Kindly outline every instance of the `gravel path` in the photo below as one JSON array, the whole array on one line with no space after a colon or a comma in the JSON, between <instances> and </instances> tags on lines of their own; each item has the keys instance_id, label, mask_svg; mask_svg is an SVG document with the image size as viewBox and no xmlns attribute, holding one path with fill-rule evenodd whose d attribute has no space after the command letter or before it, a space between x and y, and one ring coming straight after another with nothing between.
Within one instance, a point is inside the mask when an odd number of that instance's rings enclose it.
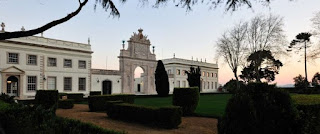
<instances>
[{"instance_id":1,"label":"gravel path","mask_svg":"<svg viewBox=\"0 0 320 134\"><path fill-rule=\"evenodd\" d=\"M89 122L102 127L104 128L127 132L130 134L217 134L217 120L212 118L194 117L182 117L182 123L180 124L178 129L168 129L154 128L135 123L124 122L124 121L113 120L107 117L106 113L94 112L89 112L89 110L88 105L80 104L75 104L73 108L74 109L57 109L56 113L58 116L70 118L80 120L84 122Z\"/></svg>"}]
</instances>

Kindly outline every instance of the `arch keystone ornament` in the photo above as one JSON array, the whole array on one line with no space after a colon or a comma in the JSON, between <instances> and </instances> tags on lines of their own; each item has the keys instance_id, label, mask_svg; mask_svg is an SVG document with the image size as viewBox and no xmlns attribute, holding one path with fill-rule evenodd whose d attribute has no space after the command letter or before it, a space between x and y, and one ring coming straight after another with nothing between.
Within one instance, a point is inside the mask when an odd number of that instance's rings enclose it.
<instances>
[{"instance_id":1,"label":"arch keystone ornament","mask_svg":"<svg viewBox=\"0 0 320 134\"><path fill-rule=\"evenodd\" d=\"M120 64L120 72L122 81L121 83L122 93L134 94L134 72L135 70L138 66L142 68L144 72L143 85L143 87L141 87L143 95L144 94L156 94L155 85L155 80L154 76L155 70L157 63L155 54L151 53L150 48L151 44L149 40L146 35L143 35L143 29L139 28L137 33L134 32L130 39L126 42L128 42L128 48L126 49L121 49L120 52L120 56L118 56Z\"/></svg>"}]
</instances>

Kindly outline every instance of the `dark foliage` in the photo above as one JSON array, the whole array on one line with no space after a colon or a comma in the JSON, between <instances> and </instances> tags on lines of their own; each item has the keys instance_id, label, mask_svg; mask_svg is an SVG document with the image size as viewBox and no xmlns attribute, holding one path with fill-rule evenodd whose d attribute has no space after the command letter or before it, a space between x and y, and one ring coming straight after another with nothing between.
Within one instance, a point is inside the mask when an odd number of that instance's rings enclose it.
<instances>
[{"instance_id":1,"label":"dark foliage","mask_svg":"<svg viewBox=\"0 0 320 134\"><path fill-rule=\"evenodd\" d=\"M186 73L188 77L187 80L189 84L189 87L198 87L198 88L200 92L201 87L201 83L200 81L201 75L201 71L199 65L195 70L195 68L191 66L189 71L184 72Z\"/></svg>"},{"instance_id":2,"label":"dark foliage","mask_svg":"<svg viewBox=\"0 0 320 134\"><path fill-rule=\"evenodd\" d=\"M298 119L298 113L288 93L278 89L275 89L274 85L269 85L265 83L249 83L246 87L232 96L227 105L226 110L224 115L218 124L218 128L219 134L299 134Z\"/></svg>"},{"instance_id":3,"label":"dark foliage","mask_svg":"<svg viewBox=\"0 0 320 134\"><path fill-rule=\"evenodd\" d=\"M67 95L67 99L72 99L76 102L80 102L84 100L83 99L84 94L82 93L68 93Z\"/></svg>"},{"instance_id":4,"label":"dark foliage","mask_svg":"<svg viewBox=\"0 0 320 134\"><path fill-rule=\"evenodd\" d=\"M292 97L294 99L297 106L297 108L299 112L299 124L301 125L300 127L302 131L301 134L319 134L320 132L320 121L319 123L320 117L320 102L319 95L296 95Z\"/></svg>"},{"instance_id":5,"label":"dark foliage","mask_svg":"<svg viewBox=\"0 0 320 134\"><path fill-rule=\"evenodd\" d=\"M59 100L58 103L58 108L67 109L72 109L74 105L74 100L72 99L67 99L65 100Z\"/></svg>"},{"instance_id":6,"label":"dark foliage","mask_svg":"<svg viewBox=\"0 0 320 134\"><path fill-rule=\"evenodd\" d=\"M198 106L199 98L200 94L198 88L196 87L193 87L189 88L174 88L172 101L173 105L182 107L183 115L185 116L192 115L197 107Z\"/></svg>"},{"instance_id":7,"label":"dark foliage","mask_svg":"<svg viewBox=\"0 0 320 134\"><path fill-rule=\"evenodd\" d=\"M299 76L298 76L294 78L293 77L294 83L294 87L299 90L300 90L300 93L311 93L311 92L310 88L308 88L310 84L306 79L306 78L302 76L299 74Z\"/></svg>"},{"instance_id":8,"label":"dark foliage","mask_svg":"<svg viewBox=\"0 0 320 134\"><path fill-rule=\"evenodd\" d=\"M164 128L177 128L178 126L181 122L181 118L182 112L180 107L173 107L175 106L169 107L159 107L161 108L141 106L132 104L127 104L123 103L125 104L117 104L111 105L111 107L107 112L108 117L115 119L117 119L131 121L137 122L145 124L152 125Z\"/></svg>"},{"instance_id":9,"label":"dark foliage","mask_svg":"<svg viewBox=\"0 0 320 134\"><path fill-rule=\"evenodd\" d=\"M168 96L169 92L169 82L168 75L165 69L163 62L160 60L159 59L155 73L155 78L156 90L159 96Z\"/></svg>"},{"instance_id":10,"label":"dark foliage","mask_svg":"<svg viewBox=\"0 0 320 134\"><path fill-rule=\"evenodd\" d=\"M14 98L14 96L10 96L4 93L3 92L0 96L0 100L4 102L12 104L13 103L15 103Z\"/></svg>"},{"instance_id":11,"label":"dark foliage","mask_svg":"<svg viewBox=\"0 0 320 134\"><path fill-rule=\"evenodd\" d=\"M110 130L107 130L97 126L88 123L84 123L76 120L68 119L55 116L53 112L49 109L45 109L41 106L36 107L22 106L15 105L11 105L6 108L0 107L0 123L5 133L10 134L120 134L124 133ZM0 104L1 106L1 101Z\"/></svg>"},{"instance_id":12,"label":"dark foliage","mask_svg":"<svg viewBox=\"0 0 320 134\"><path fill-rule=\"evenodd\" d=\"M55 110L57 108L58 96L58 91L56 90L37 90L35 98L35 104L36 106L41 105L42 105L42 107L46 109L50 109L53 108Z\"/></svg>"},{"instance_id":13,"label":"dark foliage","mask_svg":"<svg viewBox=\"0 0 320 134\"><path fill-rule=\"evenodd\" d=\"M100 91L90 91L90 95L89 93L90 96L95 95L101 95L103 93Z\"/></svg>"},{"instance_id":14,"label":"dark foliage","mask_svg":"<svg viewBox=\"0 0 320 134\"><path fill-rule=\"evenodd\" d=\"M311 82L312 86L313 86L318 89L320 89L320 76L319 72L317 72L312 79L312 84Z\"/></svg>"},{"instance_id":15,"label":"dark foliage","mask_svg":"<svg viewBox=\"0 0 320 134\"><path fill-rule=\"evenodd\" d=\"M102 95L98 96L98 95L93 96L89 96L88 99L88 103L90 111L94 112L95 111L106 111L107 105L106 107L107 101L116 101L120 100L126 103L130 103L133 104L134 102L135 95L127 95L123 94L121 95Z\"/></svg>"},{"instance_id":16,"label":"dark foliage","mask_svg":"<svg viewBox=\"0 0 320 134\"><path fill-rule=\"evenodd\" d=\"M240 78L248 82L250 82L254 80L257 82L261 82L261 79L264 79L268 81L268 82L276 80L275 79L275 75L279 73L279 70L281 66L283 66L282 62L278 60L275 59L272 54L271 51L267 50L260 50L253 53L249 56L247 60L250 64L249 66L245 67L241 73ZM264 65L266 64L265 68L261 66Z\"/></svg>"},{"instance_id":17,"label":"dark foliage","mask_svg":"<svg viewBox=\"0 0 320 134\"><path fill-rule=\"evenodd\" d=\"M232 93L236 93L237 89L237 80L232 79L226 83L226 84L222 87L228 91L228 92L234 94ZM239 88L243 88L245 85L243 81L239 81Z\"/></svg>"}]
</instances>

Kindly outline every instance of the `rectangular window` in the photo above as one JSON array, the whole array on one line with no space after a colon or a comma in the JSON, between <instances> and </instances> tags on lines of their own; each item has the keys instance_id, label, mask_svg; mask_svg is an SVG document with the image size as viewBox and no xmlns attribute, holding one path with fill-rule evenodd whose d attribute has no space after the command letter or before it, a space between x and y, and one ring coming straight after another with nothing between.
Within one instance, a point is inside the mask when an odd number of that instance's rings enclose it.
<instances>
[{"instance_id":1,"label":"rectangular window","mask_svg":"<svg viewBox=\"0 0 320 134\"><path fill-rule=\"evenodd\" d=\"M79 78L79 84L78 84L79 86L79 90L85 91L86 89L86 78Z\"/></svg>"},{"instance_id":2,"label":"rectangular window","mask_svg":"<svg viewBox=\"0 0 320 134\"><path fill-rule=\"evenodd\" d=\"M212 85L214 85L212 81L211 85L211 89L215 89L213 88L214 86Z\"/></svg>"},{"instance_id":3,"label":"rectangular window","mask_svg":"<svg viewBox=\"0 0 320 134\"><path fill-rule=\"evenodd\" d=\"M186 70L182 70L182 75L185 76L186 74Z\"/></svg>"},{"instance_id":4,"label":"rectangular window","mask_svg":"<svg viewBox=\"0 0 320 134\"><path fill-rule=\"evenodd\" d=\"M27 91L35 91L37 88L37 77L35 76L27 76Z\"/></svg>"},{"instance_id":5,"label":"rectangular window","mask_svg":"<svg viewBox=\"0 0 320 134\"><path fill-rule=\"evenodd\" d=\"M177 75L180 75L180 71L181 70L177 69Z\"/></svg>"},{"instance_id":6,"label":"rectangular window","mask_svg":"<svg viewBox=\"0 0 320 134\"><path fill-rule=\"evenodd\" d=\"M202 76L205 76L205 72L202 72Z\"/></svg>"},{"instance_id":7,"label":"rectangular window","mask_svg":"<svg viewBox=\"0 0 320 134\"><path fill-rule=\"evenodd\" d=\"M218 74L216 72L215 75L216 79L218 76Z\"/></svg>"},{"instance_id":8,"label":"rectangular window","mask_svg":"<svg viewBox=\"0 0 320 134\"><path fill-rule=\"evenodd\" d=\"M207 72L207 77L210 77L209 72Z\"/></svg>"},{"instance_id":9,"label":"rectangular window","mask_svg":"<svg viewBox=\"0 0 320 134\"><path fill-rule=\"evenodd\" d=\"M70 77L65 77L64 80L64 90L68 91L72 91L72 78Z\"/></svg>"},{"instance_id":10,"label":"rectangular window","mask_svg":"<svg viewBox=\"0 0 320 134\"><path fill-rule=\"evenodd\" d=\"M79 69L86 69L86 61L80 60L79 61L78 65Z\"/></svg>"},{"instance_id":11,"label":"rectangular window","mask_svg":"<svg viewBox=\"0 0 320 134\"><path fill-rule=\"evenodd\" d=\"M72 60L70 59L64 59L64 67L68 68L72 68Z\"/></svg>"},{"instance_id":12,"label":"rectangular window","mask_svg":"<svg viewBox=\"0 0 320 134\"><path fill-rule=\"evenodd\" d=\"M8 56L8 63L13 64L18 64L19 62L19 54L17 53L9 53Z\"/></svg>"},{"instance_id":13,"label":"rectangular window","mask_svg":"<svg viewBox=\"0 0 320 134\"><path fill-rule=\"evenodd\" d=\"M48 58L48 66L55 67L57 66L57 59L55 58Z\"/></svg>"},{"instance_id":14,"label":"rectangular window","mask_svg":"<svg viewBox=\"0 0 320 134\"><path fill-rule=\"evenodd\" d=\"M56 90L56 77L48 77L48 81L47 79L48 85L48 90Z\"/></svg>"},{"instance_id":15,"label":"rectangular window","mask_svg":"<svg viewBox=\"0 0 320 134\"><path fill-rule=\"evenodd\" d=\"M183 87L186 87L186 81L183 81Z\"/></svg>"},{"instance_id":16,"label":"rectangular window","mask_svg":"<svg viewBox=\"0 0 320 134\"><path fill-rule=\"evenodd\" d=\"M167 72L167 74L171 74L171 70L169 69Z\"/></svg>"},{"instance_id":17,"label":"rectangular window","mask_svg":"<svg viewBox=\"0 0 320 134\"><path fill-rule=\"evenodd\" d=\"M180 87L180 81L177 81L176 87Z\"/></svg>"},{"instance_id":18,"label":"rectangular window","mask_svg":"<svg viewBox=\"0 0 320 134\"><path fill-rule=\"evenodd\" d=\"M214 73L211 73L211 77L214 77Z\"/></svg>"},{"instance_id":19,"label":"rectangular window","mask_svg":"<svg viewBox=\"0 0 320 134\"><path fill-rule=\"evenodd\" d=\"M37 56L35 55L27 55L27 64L30 65L37 65Z\"/></svg>"},{"instance_id":20,"label":"rectangular window","mask_svg":"<svg viewBox=\"0 0 320 134\"><path fill-rule=\"evenodd\" d=\"M217 89L217 85L218 86L216 81L215 84L215 89Z\"/></svg>"},{"instance_id":21,"label":"rectangular window","mask_svg":"<svg viewBox=\"0 0 320 134\"><path fill-rule=\"evenodd\" d=\"M207 82L207 89L210 89L210 84L211 83Z\"/></svg>"},{"instance_id":22,"label":"rectangular window","mask_svg":"<svg viewBox=\"0 0 320 134\"><path fill-rule=\"evenodd\" d=\"M202 84L203 82L203 89L205 89L206 85L204 84L206 84L203 80Z\"/></svg>"}]
</instances>

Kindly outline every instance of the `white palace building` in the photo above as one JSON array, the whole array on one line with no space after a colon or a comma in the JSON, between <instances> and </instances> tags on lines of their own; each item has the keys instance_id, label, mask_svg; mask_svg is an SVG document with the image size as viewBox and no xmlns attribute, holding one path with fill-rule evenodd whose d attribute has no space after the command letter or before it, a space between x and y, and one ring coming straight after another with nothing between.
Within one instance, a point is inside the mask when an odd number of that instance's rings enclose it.
<instances>
[{"instance_id":1,"label":"white palace building","mask_svg":"<svg viewBox=\"0 0 320 134\"><path fill-rule=\"evenodd\" d=\"M90 43L86 44L59 40L36 36L25 37L5 40L0 41L0 86L1 88L0 93L5 93L11 96L16 96L16 99L33 99L37 90L55 90L66 93L82 93L87 97L90 91L100 91L104 94L119 94L123 93L138 94L156 94L154 78L154 73L157 65L156 54L151 53L150 44L148 37L142 34L143 29L138 29L139 33L134 33L128 41L128 46L125 50L125 44L120 51L119 60L120 70L91 69L91 65L92 52ZM187 76L184 72L192 66L196 67L200 66L202 73L201 79L202 83L201 92L216 92L218 84L218 65L204 62L182 59L174 57L170 59L162 59L169 76L170 88L170 93L172 93L174 87L188 87ZM140 78L134 78L134 72L137 67L141 67L143 72ZM3 26L0 32L5 32Z\"/></svg>"}]
</instances>

